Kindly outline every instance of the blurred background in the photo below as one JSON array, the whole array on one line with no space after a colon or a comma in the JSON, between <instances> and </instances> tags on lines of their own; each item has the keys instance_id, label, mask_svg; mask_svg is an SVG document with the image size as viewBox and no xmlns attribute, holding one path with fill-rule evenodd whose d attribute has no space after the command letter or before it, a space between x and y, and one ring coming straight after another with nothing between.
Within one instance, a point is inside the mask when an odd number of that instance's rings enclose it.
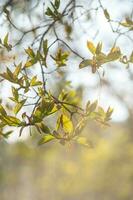
<instances>
[{"instance_id":1,"label":"blurred background","mask_svg":"<svg viewBox=\"0 0 133 200\"><path fill-rule=\"evenodd\" d=\"M0 200L45 200L43 199L58 200L129 200L133 200L133 100L133 66L126 66L117 62L103 66L97 74L92 74L90 68L79 70L78 66L81 59L72 54L66 70L62 70L63 78L57 74L47 75L48 86L55 94L60 92L66 81L71 81L72 87L76 90L84 105L88 99L92 100L99 99L99 104L106 108L110 105L114 110L110 127L104 128L93 122L89 121L82 134L90 141L90 148L86 148L76 144L71 144L63 146L55 142L38 147L37 142L38 137L34 129L32 137L28 137L28 130L25 132L23 137L18 139L18 133L15 129L13 136L7 140L0 140ZM103 51L108 52L115 42L121 49L124 55L130 56L133 48L133 43L132 30L129 31L129 27L124 27L120 26L119 22L124 22L126 17L133 18L133 0L116 0L112 1L102 0L77 0L69 1L61 0L61 11L70 3L66 10L68 14L64 18L63 22L57 23L53 29L46 36L50 44L56 39L54 30L55 28L58 37L69 44L73 49L84 57L88 58L89 54L86 45L87 40L93 41L95 44L102 40L103 43ZM0 1L0 28L1 26L0 38L4 38L5 34L9 31L10 40L14 45L14 51L8 53L1 49L0 52L0 72L4 71L6 66L13 62L14 56L18 59L23 58L23 49L32 44L35 50L38 46L39 37L45 30L45 25L49 26L51 22L44 13L49 5L50 1L36 0L16 0L4 1ZM0 82L1 99L11 106L7 98L10 92L10 85ZM109 11L111 19L110 24L103 14L102 6ZM59 45L66 50L68 48L63 44L57 44L51 50L51 54L56 52ZM53 63L49 63L49 68L47 72L54 69ZM10 11L10 18L8 18L6 13L5 8ZM41 27L35 31L29 31L39 25ZM39 75L39 70L34 72Z\"/></svg>"}]
</instances>

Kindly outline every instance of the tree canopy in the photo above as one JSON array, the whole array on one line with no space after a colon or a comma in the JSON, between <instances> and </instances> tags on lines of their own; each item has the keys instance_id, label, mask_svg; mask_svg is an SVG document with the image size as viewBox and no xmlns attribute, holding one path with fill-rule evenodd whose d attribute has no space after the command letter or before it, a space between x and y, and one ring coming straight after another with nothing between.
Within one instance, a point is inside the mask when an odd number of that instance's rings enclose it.
<instances>
[{"instance_id":1,"label":"tree canopy","mask_svg":"<svg viewBox=\"0 0 133 200\"><path fill-rule=\"evenodd\" d=\"M106 108L100 105L98 97L93 101L89 100L84 102L81 92L73 86L73 81L69 81L68 77L76 66L76 70L83 71L97 77L99 81L97 87L105 85L109 88L111 83L105 77L112 76L111 72L106 70L121 66L130 76L130 80L132 80L132 71L131 66L133 62L133 53L130 46L133 41L131 34L133 30L132 10L127 14L121 12L115 19L105 1L100 0L86 1L71 0L63 1L59 0L49 1L38 1L26 0L20 1L11 0L7 1L3 1L1 5L1 22L3 25L3 30L0 42L1 54L1 59L0 80L2 93L6 91L6 100L2 96L0 107L0 136L5 139L12 134L15 129L19 131L19 136L22 136L24 130L28 127L30 136L34 128L39 136L38 144L42 144L56 140L63 144L74 142L90 147L89 141L82 135L82 131L89 121L94 121L103 127L108 126L113 112L113 108L107 104ZM100 31L98 19L102 20L102 27L104 30L104 23L113 35L112 39L100 37ZM80 38L85 36L87 31L88 37L87 41L81 44ZM111 88L116 97L122 100L121 95L114 91L113 86ZM125 49L120 41L123 37L124 45L130 43ZM87 49L87 55L85 52L83 49ZM87 29L91 32L90 36ZM118 73L121 74L121 68Z\"/></svg>"}]
</instances>

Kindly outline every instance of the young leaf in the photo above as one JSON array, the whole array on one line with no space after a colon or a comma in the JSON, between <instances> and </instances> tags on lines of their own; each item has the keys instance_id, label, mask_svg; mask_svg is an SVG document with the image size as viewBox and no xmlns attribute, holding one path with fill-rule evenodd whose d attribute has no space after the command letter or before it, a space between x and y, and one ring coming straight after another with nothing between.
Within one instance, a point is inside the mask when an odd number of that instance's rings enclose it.
<instances>
[{"instance_id":1,"label":"young leaf","mask_svg":"<svg viewBox=\"0 0 133 200\"><path fill-rule=\"evenodd\" d=\"M25 103L26 101L26 99L23 100L16 104L16 106L14 108L14 113L17 114L21 109Z\"/></svg>"},{"instance_id":2,"label":"young leaf","mask_svg":"<svg viewBox=\"0 0 133 200\"><path fill-rule=\"evenodd\" d=\"M60 47L57 51L56 55L54 56L51 55L52 59L55 60L57 67L62 67L66 66L66 63L68 59L69 53L70 52L64 51L63 51Z\"/></svg>"},{"instance_id":3,"label":"young leaf","mask_svg":"<svg viewBox=\"0 0 133 200\"><path fill-rule=\"evenodd\" d=\"M38 145L41 145L51 141L55 139L56 138L52 135L50 134L48 134L44 136L39 140Z\"/></svg>"},{"instance_id":4,"label":"young leaf","mask_svg":"<svg viewBox=\"0 0 133 200\"><path fill-rule=\"evenodd\" d=\"M18 101L19 96L18 91L16 88L12 87L12 92L14 99L14 100Z\"/></svg>"},{"instance_id":5,"label":"young leaf","mask_svg":"<svg viewBox=\"0 0 133 200\"><path fill-rule=\"evenodd\" d=\"M0 107L0 114L4 116L8 114L6 112L2 105L1 104Z\"/></svg>"},{"instance_id":6,"label":"young leaf","mask_svg":"<svg viewBox=\"0 0 133 200\"><path fill-rule=\"evenodd\" d=\"M60 0L55 0L54 6L55 4L56 9L58 9L60 5Z\"/></svg>"},{"instance_id":7,"label":"young leaf","mask_svg":"<svg viewBox=\"0 0 133 200\"><path fill-rule=\"evenodd\" d=\"M107 110L106 114L105 121L108 121L112 118L110 118L113 112L113 109L109 107Z\"/></svg>"},{"instance_id":8,"label":"young leaf","mask_svg":"<svg viewBox=\"0 0 133 200\"><path fill-rule=\"evenodd\" d=\"M87 113L90 114L90 113L95 111L96 107L97 107L98 101L97 100L95 101L87 107Z\"/></svg>"},{"instance_id":9,"label":"young leaf","mask_svg":"<svg viewBox=\"0 0 133 200\"><path fill-rule=\"evenodd\" d=\"M26 48L25 51L29 56L29 57L34 58L35 56L35 52L34 54L33 48L32 50L29 46L27 50Z\"/></svg>"},{"instance_id":10,"label":"young leaf","mask_svg":"<svg viewBox=\"0 0 133 200\"><path fill-rule=\"evenodd\" d=\"M43 133L50 134L51 132L49 128L47 128L49 127L44 124L42 122L40 125L39 123L39 127Z\"/></svg>"},{"instance_id":11,"label":"young leaf","mask_svg":"<svg viewBox=\"0 0 133 200\"><path fill-rule=\"evenodd\" d=\"M79 65L79 67L80 69L86 67L90 65L92 65L92 60L90 59L85 59L87 60L83 60Z\"/></svg>"},{"instance_id":12,"label":"young leaf","mask_svg":"<svg viewBox=\"0 0 133 200\"><path fill-rule=\"evenodd\" d=\"M72 120L71 122L70 118L67 117L69 116L62 114L60 118L60 123L64 131L64 132L69 134L72 133L74 128L73 125Z\"/></svg>"},{"instance_id":13,"label":"young leaf","mask_svg":"<svg viewBox=\"0 0 133 200\"><path fill-rule=\"evenodd\" d=\"M45 13L47 16L54 17L54 14L52 10L48 7Z\"/></svg>"},{"instance_id":14,"label":"young leaf","mask_svg":"<svg viewBox=\"0 0 133 200\"><path fill-rule=\"evenodd\" d=\"M4 116L0 116L0 118L3 122L7 123L7 125L11 126L15 126L16 127L20 125L21 125L21 121L17 118L12 116L8 116L6 115Z\"/></svg>"},{"instance_id":15,"label":"young leaf","mask_svg":"<svg viewBox=\"0 0 133 200\"><path fill-rule=\"evenodd\" d=\"M46 57L48 50L48 40L44 40L43 43L43 52Z\"/></svg>"},{"instance_id":16,"label":"young leaf","mask_svg":"<svg viewBox=\"0 0 133 200\"><path fill-rule=\"evenodd\" d=\"M30 86L33 86L42 85L42 82L41 81L37 81L37 76L35 76L31 79L30 84Z\"/></svg>"},{"instance_id":17,"label":"young leaf","mask_svg":"<svg viewBox=\"0 0 133 200\"><path fill-rule=\"evenodd\" d=\"M25 68L28 68L35 64L36 64L37 60L36 62L36 59L32 59L28 61L25 63Z\"/></svg>"},{"instance_id":18,"label":"young leaf","mask_svg":"<svg viewBox=\"0 0 133 200\"><path fill-rule=\"evenodd\" d=\"M87 46L90 51L94 56L96 52L96 49L93 43L89 41L87 41Z\"/></svg>"},{"instance_id":19,"label":"young leaf","mask_svg":"<svg viewBox=\"0 0 133 200\"><path fill-rule=\"evenodd\" d=\"M19 74L21 70L22 65L22 61L18 66L16 66L14 73L13 72L14 77L18 77Z\"/></svg>"},{"instance_id":20,"label":"young leaf","mask_svg":"<svg viewBox=\"0 0 133 200\"><path fill-rule=\"evenodd\" d=\"M100 54L102 49L102 44L103 43L99 42L96 48L96 54Z\"/></svg>"},{"instance_id":21,"label":"young leaf","mask_svg":"<svg viewBox=\"0 0 133 200\"><path fill-rule=\"evenodd\" d=\"M107 61L109 62L110 61L114 61L120 58L121 54L120 48L118 47L113 47L110 52L107 56Z\"/></svg>"},{"instance_id":22,"label":"young leaf","mask_svg":"<svg viewBox=\"0 0 133 200\"><path fill-rule=\"evenodd\" d=\"M7 33L4 39L3 44L6 48L9 52L12 48L12 45L10 44L8 44L8 33Z\"/></svg>"},{"instance_id":23,"label":"young leaf","mask_svg":"<svg viewBox=\"0 0 133 200\"><path fill-rule=\"evenodd\" d=\"M8 33L7 33L4 39L4 46L8 46Z\"/></svg>"},{"instance_id":24,"label":"young leaf","mask_svg":"<svg viewBox=\"0 0 133 200\"><path fill-rule=\"evenodd\" d=\"M110 20L110 16L107 10L108 9L104 9L104 14L106 18L106 19Z\"/></svg>"}]
</instances>

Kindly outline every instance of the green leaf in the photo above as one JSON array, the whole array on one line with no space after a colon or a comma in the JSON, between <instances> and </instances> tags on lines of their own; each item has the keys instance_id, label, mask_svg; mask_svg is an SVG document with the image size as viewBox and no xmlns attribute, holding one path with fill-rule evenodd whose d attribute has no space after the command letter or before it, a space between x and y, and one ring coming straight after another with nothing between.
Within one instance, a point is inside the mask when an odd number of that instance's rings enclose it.
<instances>
[{"instance_id":1,"label":"green leaf","mask_svg":"<svg viewBox=\"0 0 133 200\"><path fill-rule=\"evenodd\" d=\"M90 113L95 111L96 107L97 107L98 101L97 100L95 101L87 107L87 113L90 114Z\"/></svg>"},{"instance_id":2,"label":"green leaf","mask_svg":"<svg viewBox=\"0 0 133 200\"><path fill-rule=\"evenodd\" d=\"M39 127L43 133L50 134L51 132L49 128L47 128L49 127L44 124L42 122L40 125L39 123Z\"/></svg>"},{"instance_id":3,"label":"green leaf","mask_svg":"<svg viewBox=\"0 0 133 200\"><path fill-rule=\"evenodd\" d=\"M6 70L9 77L9 78L13 79L13 77L14 79L13 74L9 68L6 69L8 70Z\"/></svg>"},{"instance_id":4,"label":"green leaf","mask_svg":"<svg viewBox=\"0 0 133 200\"><path fill-rule=\"evenodd\" d=\"M7 115L6 111L5 110L1 104L0 106L0 114L4 115L3 116Z\"/></svg>"},{"instance_id":5,"label":"green leaf","mask_svg":"<svg viewBox=\"0 0 133 200\"><path fill-rule=\"evenodd\" d=\"M36 57L37 60L39 61L43 60L43 57L39 50L37 50Z\"/></svg>"},{"instance_id":6,"label":"green leaf","mask_svg":"<svg viewBox=\"0 0 133 200\"><path fill-rule=\"evenodd\" d=\"M14 73L13 72L14 77L18 77L19 74L21 70L22 65L22 61L18 66L16 66Z\"/></svg>"},{"instance_id":7,"label":"green leaf","mask_svg":"<svg viewBox=\"0 0 133 200\"><path fill-rule=\"evenodd\" d=\"M22 122L17 118L12 116L8 116L6 115L4 116L0 116L0 119L6 123L8 124L6 125L12 126L16 126L16 127L20 125L21 125Z\"/></svg>"},{"instance_id":8,"label":"green leaf","mask_svg":"<svg viewBox=\"0 0 133 200\"><path fill-rule=\"evenodd\" d=\"M36 109L34 113L33 114L33 122L37 122L35 123L40 122L41 122L43 118L49 116L51 114L55 104L54 103L53 101L49 102L45 101L45 99L42 100L42 101Z\"/></svg>"},{"instance_id":9,"label":"green leaf","mask_svg":"<svg viewBox=\"0 0 133 200\"><path fill-rule=\"evenodd\" d=\"M120 58L121 54L118 52L115 52L108 54L107 59L108 62L118 60Z\"/></svg>"},{"instance_id":10,"label":"green leaf","mask_svg":"<svg viewBox=\"0 0 133 200\"><path fill-rule=\"evenodd\" d=\"M103 43L99 42L96 48L96 54L100 54L102 49L102 44Z\"/></svg>"},{"instance_id":11,"label":"green leaf","mask_svg":"<svg viewBox=\"0 0 133 200\"><path fill-rule=\"evenodd\" d=\"M7 33L4 39L4 46L8 46L8 33Z\"/></svg>"},{"instance_id":12,"label":"green leaf","mask_svg":"<svg viewBox=\"0 0 133 200\"><path fill-rule=\"evenodd\" d=\"M75 135L77 135L81 134L82 130L84 129L87 118L83 118L76 124L75 131Z\"/></svg>"},{"instance_id":13,"label":"green leaf","mask_svg":"<svg viewBox=\"0 0 133 200\"><path fill-rule=\"evenodd\" d=\"M54 107L54 102L52 101L49 102L44 99L42 101L41 109L42 107L42 112L46 113L50 113Z\"/></svg>"},{"instance_id":14,"label":"green leaf","mask_svg":"<svg viewBox=\"0 0 133 200\"><path fill-rule=\"evenodd\" d=\"M46 57L48 50L48 40L47 39L43 41L43 52Z\"/></svg>"},{"instance_id":15,"label":"green leaf","mask_svg":"<svg viewBox=\"0 0 133 200\"><path fill-rule=\"evenodd\" d=\"M41 111L41 109L42 108L38 107L37 108L33 114L33 122L36 123L41 122L44 117L44 116Z\"/></svg>"},{"instance_id":16,"label":"green leaf","mask_svg":"<svg viewBox=\"0 0 133 200\"><path fill-rule=\"evenodd\" d=\"M54 14L50 8L48 7L45 13L47 16L54 17Z\"/></svg>"},{"instance_id":17,"label":"green leaf","mask_svg":"<svg viewBox=\"0 0 133 200\"><path fill-rule=\"evenodd\" d=\"M7 33L4 39L3 43L7 50L10 51L12 49L12 45L8 44L8 33Z\"/></svg>"},{"instance_id":18,"label":"green leaf","mask_svg":"<svg viewBox=\"0 0 133 200\"><path fill-rule=\"evenodd\" d=\"M119 48L120 47L113 47L110 52L107 56L107 61L109 62L110 61L114 61L120 58L121 54L121 52Z\"/></svg>"},{"instance_id":19,"label":"green leaf","mask_svg":"<svg viewBox=\"0 0 133 200\"><path fill-rule=\"evenodd\" d=\"M30 86L35 86L42 85L42 82L41 81L37 81L37 76L36 76L32 77L32 78L30 82Z\"/></svg>"},{"instance_id":20,"label":"green leaf","mask_svg":"<svg viewBox=\"0 0 133 200\"><path fill-rule=\"evenodd\" d=\"M55 0L54 6L55 4L56 9L58 9L60 5L60 0Z\"/></svg>"},{"instance_id":21,"label":"green leaf","mask_svg":"<svg viewBox=\"0 0 133 200\"><path fill-rule=\"evenodd\" d=\"M57 127L58 130L60 126L63 128L64 132L69 134L73 132L74 129L73 124L69 117L67 115L63 114L59 117L57 124L58 122Z\"/></svg>"},{"instance_id":22,"label":"green leaf","mask_svg":"<svg viewBox=\"0 0 133 200\"><path fill-rule=\"evenodd\" d=\"M35 60L37 59L32 59L28 61L25 63L25 68L28 68L34 65L34 63L35 65L37 61Z\"/></svg>"},{"instance_id":23,"label":"green leaf","mask_svg":"<svg viewBox=\"0 0 133 200\"><path fill-rule=\"evenodd\" d=\"M52 59L56 62L57 67L62 67L66 66L66 63L68 59L69 53L70 52L64 51L60 48L57 50L56 56L55 54L54 58L51 54Z\"/></svg>"},{"instance_id":24,"label":"green leaf","mask_svg":"<svg viewBox=\"0 0 133 200\"><path fill-rule=\"evenodd\" d=\"M15 100L18 101L19 96L18 91L16 88L12 87L12 93Z\"/></svg>"},{"instance_id":25,"label":"green leaf","mask_svg":"<svg viewBox=\"0 0 133 200\"><path fill-rule=\"evenodd\" d=\"M98 63L99 66L107 62L108 60L107 61L107 56L103 53L102 52L96 55L96 59Z\"/></svg>"},{"instance_id":26,"label":"green leaf","mask_svg":"<svg viewBox=\"0 0 133 200\"><path fill-rule=\"evenodd\" d=\"M107 10L108 9L104 9L104 14L106 18L106 19L110 20L110 16Z\"/></svg>"},{"instance_id":27,"label":"green leaf","mask_svg":"<svg viewBox=\"0 0 133 200\"><path fill-rule=\"evenodd\" d=\"M56 138L52 135L48 134L44 136L39 140L38 145L41 145L49 142L55 139Z\"/></svg>"},{"instance_id":28,"label":"green leaf","mask_svg":"<svg viewBox=\"0 0 133 200\"><path fill-rule=\"evenodd\" d=\"M105 121L108 121L112 118L110 118L113 112L113 109L109 107L108 108L106 114Z\"/></svg>"},{"instance_id":29,"label":"green leaf","mask_svg":"<svg viewBox=\"0 0 133 200\"><path fill-rule=\"evenodd\" d=\"M25 52L32 58L36 57L35 56L35 52L34 54L33 48L32 50L29 46L28 49L25 49Z\"/></svg>"},{"instance_id":30,"label":"green leaf","mask_svg":"<svg viewBox=\"0 0 133 200\"><path fill-rule=\"evenodd\" d=\"M25 103L26 102L26 98L25 100L20 101L22 102L17 103L15 107L14 108L14 113L17 114L21 109Z\"/></svg>"},{"instance_id":31,"label":"green leaf","mask_svg":"<svg viewBox=\"0 0 133 200\"><path fill-rule=\"evenodd\" d=\"M96 53L96 49L94 45L91 41L87 41L87 46L90 51L93 55Z\"/></svg>"},{"instance_id":32,"label":"green leaf","mask_svg":"<svg viewBox=\"0 0 133 200\"><path fill-rule=\"evenodd\" d=\"M86 67L90 65L92 65L92 60L90 59L85 59L87 60L83 60L79 65L79 67L80 69Z\"/></svg>"}]
</instances>

